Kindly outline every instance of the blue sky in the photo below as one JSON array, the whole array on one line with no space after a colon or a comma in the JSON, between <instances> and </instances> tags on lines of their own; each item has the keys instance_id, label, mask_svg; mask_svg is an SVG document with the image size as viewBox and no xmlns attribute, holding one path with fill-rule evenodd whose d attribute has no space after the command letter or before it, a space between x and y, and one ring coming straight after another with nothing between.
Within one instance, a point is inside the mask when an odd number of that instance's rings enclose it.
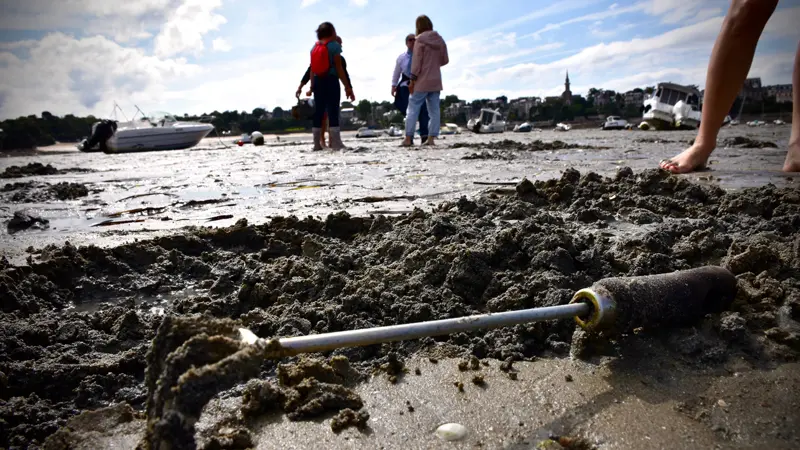
<instances>
[{"instance_id":1,"label":"blue sky","mask_svg":"<svg viewBox=\"0 0 800 450\"><path fill-rule=\"evenodd\" d=\"M357 99L389 100L393 62L404 49L403 37L413 30L415 16L427 13L448 44L451 63L443 69L445 92L467 99L561 94L565 72L569 70L573 93L585 94L590 87L625 90L666 81L704 85L707 60L728 6L728 1L647 0L635 1L580 0L546 1L454 1L322 0L60 0L3 1L0 21L0 119L42 113L108 116L115 101L130 115L136 105L146 111L160 110L197 114L215 110L290 107L294 102L294 92L307 65L316 26L325 19L334 23L341 37ZM750 73L768 84L789 83L798 41L800 1L782 1L763 35Z\"/></svg>"}]
</instances>

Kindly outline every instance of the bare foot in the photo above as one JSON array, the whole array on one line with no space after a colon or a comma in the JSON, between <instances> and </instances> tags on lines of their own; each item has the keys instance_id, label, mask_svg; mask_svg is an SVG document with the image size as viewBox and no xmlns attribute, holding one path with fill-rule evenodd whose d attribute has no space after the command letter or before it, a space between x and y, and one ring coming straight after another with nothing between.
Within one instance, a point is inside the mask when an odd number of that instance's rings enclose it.
<instances>
[{"instance_id":1,"label":"bare foot","mask_svg":"<svg viewBox=\"0 0 800 450\"><path fill-rule=\"evenodd\" d=\"M413 145L410 137L406 137L401 144L401 147L410 147Z\"/></svg>"},{"instance_id":2,"label":"bare foot","mask_svg":"<svg viewBox=\"0 0 800 450\"><path fill-rule=\"evenodd\" d=\"M782 171L786 172L800 172L800 140L790 144L784 164Z\"/></svg>"},{"instance_id":3,"label":"bare foot","mask_svg":"<svg viewBox=\"0 0 800 450\"><path fill-rule=\"evenodd\" d=\"M675 173L688 173L697 170L701 170L705 168L708 159L715 147L711 146L706 146L696 143L678 155L672 158L662 160L658 165L663 169Z\"/></svg>"}]
</instances>

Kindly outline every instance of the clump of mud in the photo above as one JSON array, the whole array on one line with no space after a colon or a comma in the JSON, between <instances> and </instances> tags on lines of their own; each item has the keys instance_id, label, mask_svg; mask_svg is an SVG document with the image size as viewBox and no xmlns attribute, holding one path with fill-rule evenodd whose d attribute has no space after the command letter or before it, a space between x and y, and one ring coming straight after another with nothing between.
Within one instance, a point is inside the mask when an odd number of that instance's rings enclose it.
<instances>
[{"instance_id":1,"label":"clump of mud","mask_svg":"<svg viewBox=\"0 0 800 450\"><path fill-rule=\"evenodd\" d=\"M546 142L541 140L537 140L530 142L525 142L507 139L499 141L492 141L488 143L455 143L450 148L477 147L489 150L524 151L530 151L534 152L539 151L570 149L580 148L585 149L604 149L608 147L593 146L586 144L570 144L559 140L555 140L551 142ZM473 158L476 159L488 159L486 158Z\"/></svg>"},{"instance_id":2,"label":"clump of mud","mask_svg":"<svg viewBox=\"0 0 800 450\"><path fill-rule=\"evenodd\" d=\"M49 228L49 220L38 216L31 212L27 211L15 211L12 218L7 223L7 230L10 235L24 230L33 229L39 229L41 230Z\"/></svg>"},{"instance_id":3,"label":"clump of mud","mask_svg":"<svg viewBox=\"0 0 800 450\"><path fill-rule=\"evenodd\" d=\"M10 166L0 173L0 178L18 178L30 176L41 176L54 175L75 172L91 172L91 169L74 168L66 169L58 169L49 164L45 165L38 163L30 163L24 166Z\"/></svg>"},{"instance_id":4,"label":"clump of mud","mask_svg":"<svg viewBox=\"0 0 800 450\"><path fill-rule=\"evenodd\" d=\"M726 147L745 148L778 148L778 145L772 142L755 139L743 136L734 136L736 137L727 138L723 139L722 146Z\"/></svg>"},{"instance_id":5,"label":"clump of mud","mask_svg":"<svg viewBox=\"0 0 800 450\"><path fill-rule=\"evenodd\" d=\"M646 275L708 265L722 265L737 275L738 293L728 312L700 317L691 329L647 330L624 339L645 339L673 358L705 369L739 357L764 363L796 360L800 354L800 235L800 193L797 188L763 187L730 192L653 169L637 173L626 167L610 178L569 169L558 179L522 183L515 189L441 203L432 212L418 209L403 217L352 217L342 212L323 219L275 218L267 225L240 225L219 229L194 228L175 235L108 248L64 246L44 248L28 266L17 267L0 258L0 380L0 447L36 447L77 413L123 401L159 419L151 427L184 436L192 414L168 415L165 411L195 411L207 397L196 392L218 392L243 381L242 373L274 386L276 392L298 391L291 409L303 415L323 410L360 409L337 379L302 378L289 388L273 381L278 367L265 359L236 372L238 343L222 330L155 336L161 323L194 313L244 325L260 336L295 336L381 326L568 303L575 291L606 277ZM345 356L354 370L367 373L396 353L399 359L417 353L440 358L462 355L515 361L568 356L575 328L574 321L561 320L335 351L330 356ZM193 293L156 305L153 298L189 288ZM335 407L323 399L329 384L338 392ZM223 359L198 365L197 360L213 353ZM287 368L283 375L294 384L297 379ZM146 356L152 339L159 350ZM192 362L193 374L179 381ZM162 391L158 386L180 387L175 391ZM282 364L301 364L295 359L284 359Z\"/></svg>"},{"instance_id":6,"label":"clump of mud","mask_svg":"<svg viewBox=\"0 0 800 450\"><path fill-rule=\"evenodd\" d=\"M72 200L88 196L89 192L85 185L79 183L63 182L55 184L28 182L20 182L16 183L7 183L0 191L5 193L10 191L11 195L6 196L6 201L14 203L26 203L45 202L53 200Z\"/></svg>"},{"instance_id":7,"label":"clump of mud","mask_svg":"<svg viewBox=\"0 0 800 450\"><path fill-rule=\"evenodd\" d=\"M479 153L473 153L466 155L461 158L463 160L511 160L515 159L514 155L506 152L488 151L483 151Z\"/></svg>"}]
</instances>

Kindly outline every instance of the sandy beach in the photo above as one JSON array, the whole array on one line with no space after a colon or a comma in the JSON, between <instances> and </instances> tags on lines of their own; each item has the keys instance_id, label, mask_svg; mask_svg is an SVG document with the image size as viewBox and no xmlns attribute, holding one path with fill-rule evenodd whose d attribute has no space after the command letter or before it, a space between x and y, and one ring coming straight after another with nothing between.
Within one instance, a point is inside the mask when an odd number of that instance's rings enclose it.
<instances>
[{"instance_id":1,"label":"sandy beach","mask_svg":"<svg viewBox=\"0 0 800 450\"><path fill-rule=\"evenodd\" d=\"M433 149L400 149L396 138L360 139L345 134L348 151L312 152L308 135L267 136L267 146L235 146L212 137L190 150L115 155L80 153L64 145L24 155L5 154L0 160L3 182L0 215L5 225L22 213L48 222L2 229L0 367L0 448L132 448L154 432L196 448L595 448L599 449L724 448L797 448L800 444L800 237L800 177L780 172L790 126L724 128L708 171L677 177L656 169L659 160L683 150L697 132L587 131L448 135ZM265 338L295 336L565 304L577 290L603 279L664 273L707 265L724 266L737 277L737 296L728 309L699 317L689 326L627 330L586 355L576 356L575 322L562 320L247 363L228 373L216 362L243 350L228 334L241 325ZM456 442L441 441L433 431L448 421L465 425L467 436ZM207 369L203 392L190 389L199 372L191 367ZM172 409L199 414L199 421L176 421Z\"/></svg>"}]
</instances>

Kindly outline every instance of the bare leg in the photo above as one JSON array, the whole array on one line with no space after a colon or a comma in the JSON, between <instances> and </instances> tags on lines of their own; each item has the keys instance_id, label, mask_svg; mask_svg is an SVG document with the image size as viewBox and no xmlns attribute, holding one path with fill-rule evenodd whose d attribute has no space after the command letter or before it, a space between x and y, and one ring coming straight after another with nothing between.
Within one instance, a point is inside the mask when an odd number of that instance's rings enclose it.
<instances>
[{"instance_id":1,"label":"bare leg","mask_svg":"<svg viewBox=\"0 0 800 450\"><path fill-rule=\"evenodd\" d=\"M788 151L782 171L791 172L800 172L800 45L799 43L795 58L793 76L793 104L792 127Z\"/></svg>"},{"instance_id":2,"label":"bare leg","mask_svg":"<svg viewBox=\"0 0 800 450\"><path fill-rule=\"evenodd\" d=\"M323 120L321 134L321 138L320 144L323 148L326 147L325 135L328 131L328 121L327 117Z\"/></svg>"},{"instance_id":3,"label":"bare leg","mask_svg":"<svg viewBox=\"0 0 800 450\"><path fill-rule=\"evenodd\" d=\"M704 167L709 157L715 148L717 136L725 116L736 98L750 69L759 38L767 22L777 6L778 0L732 0L731 4L713 48L708 68L700 129L693 145L678 155L668 160L661 161L660 168L676 173L686 173Z\"/></svg>"}]
</instances>

